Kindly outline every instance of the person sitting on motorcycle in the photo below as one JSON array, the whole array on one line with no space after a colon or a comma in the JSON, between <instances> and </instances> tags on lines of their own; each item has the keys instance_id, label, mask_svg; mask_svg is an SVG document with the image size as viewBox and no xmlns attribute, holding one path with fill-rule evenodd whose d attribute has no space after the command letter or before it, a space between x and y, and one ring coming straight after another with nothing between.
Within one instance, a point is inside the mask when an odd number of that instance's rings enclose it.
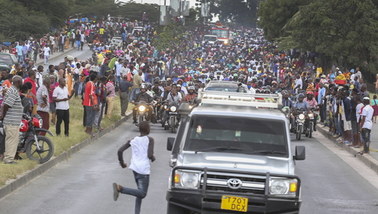
<instances>
[{"instance_id":1,"label":"person sitting on motorcycle","mask_svg":"<svg viewBox=\"0 0 378 214\"><path fill-rule=\"evenodd\" d=\"M293 112L297 112L297 110L299 110L307 112L309 109L308 103L304 101L305 95L301 93L301 94L298 95L298 100L293 106Z\"/></svg>"},{"instance_id":2,"label":"person sitting on motorcycle","mask_svg":"<svg viewBox=\"0 0 378 214\"><path fill-rule=\"evenodd\" d=\"M315 98L314 97L314 93L312 91L308 91L307 94L306 99L305 97L304 102L307 102L309 109L316 109L318 105L318 104Z\"/></svg>"},{"instance_id":3,"label":"person sitting on motorcycle","mask_svg":"<svg viewBox=\"0 0 378 214\"><path fill-rule=\"evenodd\" d=\"M140 89L140 94L139 92L136 96L136 98L133 102L136 104L140 102L144 102L147 104L148 112L148 118L151 118L152 114L152 108L149 104L153 101L153 99L147 92L147 87L144 85L142 85ZM137 124L137 118L138 104L133 110L133 123Z\"/></svg>"},{"instance_id":4,"label":"person sitting on motorcycle","mask_svg":"<svg viewBox=\"0 0 378 214\"><path fill-rule=\"evenodd\" d=\"M172 87L172 89L170 93L168 95L166 100L169 107L170 106L180 106L180 105L182 98L180 93L178 93L176 88L174 87ZM164 126L169 116L169 112L167 111L166 111L163 116L162 125Z\"/></svg>"},{"instance_id":5,"label":"person sitting on motorcycle","mask_svg":"<svg viewBox=\"0 0 378 214\"><path fill-rule=\"evenodd\" d=\"M307 97L304 99L304 103L305 102L308 104L309 110L317 110L318 108L318 104L315 98L314 97L314 93L312 91L308 91L307 93ZM314 113L316 112L313 112L314 116L314 131L316 131L316 124L317 118L317 114Z\"/></svg>"},{"instance_id":6,"label":"person sitting on motorcycle","mask_svg":"<svg viewBox=\"0 0 378 214\"><path fill-rule=\"evenodd\" d=\"M188 89L188 94L184 97L184 101L189 103L193 102L194 103L197 97L197 94L195 92L195 87L193 86L189 86Z\"/></svg>"}]
</instances>

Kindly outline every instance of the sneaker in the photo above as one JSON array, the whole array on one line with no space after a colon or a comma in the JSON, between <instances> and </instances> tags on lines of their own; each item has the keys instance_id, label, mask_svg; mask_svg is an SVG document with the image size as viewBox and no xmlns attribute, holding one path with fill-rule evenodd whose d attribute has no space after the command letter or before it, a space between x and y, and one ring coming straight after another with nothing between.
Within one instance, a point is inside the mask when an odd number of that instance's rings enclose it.
<instances>
[{"instance_id":1,"label":"sneaker","mask_svg":"<svg viewBox=\"0 0 378 214\"><path fill-rule=\"evenodd\" d=\"M117 200L119 196L119 192L117 186L119 186L115 183L113 183L113 197L114 201L118 201Z\"/></svg>"},{"instance_id":2,"label":"sneaker","mask_svg":"<svg viewBox=\"0 0 378 214\"><path fill-rule=\"evenodd\" d=\"M348 146L351 146L352 145L351 142L348 141L344 141L344 144Z\"/></svg>"},{"instance_id":3,"label":"sneaker","mask_svg":"<svg viewBox=\"0 0 378 214\"><path fill-rule=\"evenodd\" d=\"M4 164L16 164L18 163L14 161L4 160Z\"/></svg>"}]
</instances>

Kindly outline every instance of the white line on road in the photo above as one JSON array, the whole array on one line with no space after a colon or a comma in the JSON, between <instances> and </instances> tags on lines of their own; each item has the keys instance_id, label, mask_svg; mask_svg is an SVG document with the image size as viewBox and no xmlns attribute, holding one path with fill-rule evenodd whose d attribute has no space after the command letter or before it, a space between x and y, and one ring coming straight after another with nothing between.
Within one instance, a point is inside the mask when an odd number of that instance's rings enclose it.
<instances>
[{"instance_id":1,"label":"white line on road","mask_svg":"<svg viewBox=\"0 0 378 214\"><path fill-rule=\"evenodd\" d=\"M353 156L353 155L342 149L336 145L323 135L318 132L313 134L316 139L323 145L338 156L340 158L347 164L352 168L377 189L378 189L378 177L377 173L368 167L361 161Z\"/></svg>"}]
</instances>

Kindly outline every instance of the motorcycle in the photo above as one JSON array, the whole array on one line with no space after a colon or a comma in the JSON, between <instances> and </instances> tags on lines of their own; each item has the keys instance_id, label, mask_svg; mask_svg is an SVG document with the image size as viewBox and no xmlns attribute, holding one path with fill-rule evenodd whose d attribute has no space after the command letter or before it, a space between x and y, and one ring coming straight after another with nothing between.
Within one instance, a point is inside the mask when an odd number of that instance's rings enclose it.
<instances>
[{"instance_id":1,"label":"motorcycle","mask_svg":"<svg viewBox=\"0 0 378 214\"><path fill-rule=\"evenodd\" d=\"M38 161L41 164L46 162L51 159L54 153L54 146L51 140L45 136L39 135L42 133L47 133L52 136L54 135L48 130L42 128L43 121L40 117L36 116L31 116L24 114L21 123L19 131L20 133L19 143L17 151L19 153L26 153L26 155L29 159Z\"/></svg>"},{"instance_id":2,"label":"motorcycle","mask_svg":"<svg viewBox=\"0 0 378 214\"><path fill-rule=\"evenodd\" d=\"M168 115L167 125L164 126L165 130L171 129L169 130L173 133L175 133L177 128L178 128L179 122L179 117L177 110L178 112L178 107L174 105L168 107L168 110L166 110L169 116Z\"/></svg>"},{"instance_id":3,"label":"motorcycle","mask_svg":"<svg viewBox=\"0 0 378 214\"><path fill-rule=\"evenodd\" d=\"M137 106L135 108L137 112L138 123L136 125L138 126L139 123L144 121L148 121L152 118L149 118L149 115L150 107L147 103L143 102L141 102L135 105Z\"/></svg>"},{"instance_id":4,"label":"motorcycle","mask_svg":"<svg viewBox=\"0 0 378 214\"><path fill-rule=\"evenodd\" d=\"M296 138L297 140L301 140L301 136L304 130L304 126L306 118L306 116L304 112L302 111L298 111L298 113L295 117L295 126Z\"/></svg>"},{"instance_id":5,"label":"motorcycle","mask_svg":"<svg viewBox=\"0 0 378 214\"><path fill-rule=\"evenodd\" d=\"M312 134L314 130L314 125L315 115L312 111L308 113L307 116L305 124L306 124L306 128L305 133L306 137L312 138Z\"/></svg>"}]
</instances>

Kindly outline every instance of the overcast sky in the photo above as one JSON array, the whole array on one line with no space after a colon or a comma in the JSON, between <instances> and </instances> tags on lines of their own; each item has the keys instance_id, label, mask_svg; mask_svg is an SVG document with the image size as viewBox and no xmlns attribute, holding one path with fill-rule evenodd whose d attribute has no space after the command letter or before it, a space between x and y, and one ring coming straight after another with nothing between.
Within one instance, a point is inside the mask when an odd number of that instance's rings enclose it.
<instances>
[{"instance_id":1,"label":"overcast sky","mask_svg":"<svg viewBox=\"0 0 378 214\"><path fill-rule=\"evenodd\" d=\"M140 3L153 3L157 4L162 5L164 4L164 0L134 0L135 2ZM193 7L196 1L194 0L189 0L190 2L190 7ZM127 2L130 0L118 0L121 2ZM170 0L166 0L167 4L168 6L170 2Z\"/></svg>"}]
</instances>

